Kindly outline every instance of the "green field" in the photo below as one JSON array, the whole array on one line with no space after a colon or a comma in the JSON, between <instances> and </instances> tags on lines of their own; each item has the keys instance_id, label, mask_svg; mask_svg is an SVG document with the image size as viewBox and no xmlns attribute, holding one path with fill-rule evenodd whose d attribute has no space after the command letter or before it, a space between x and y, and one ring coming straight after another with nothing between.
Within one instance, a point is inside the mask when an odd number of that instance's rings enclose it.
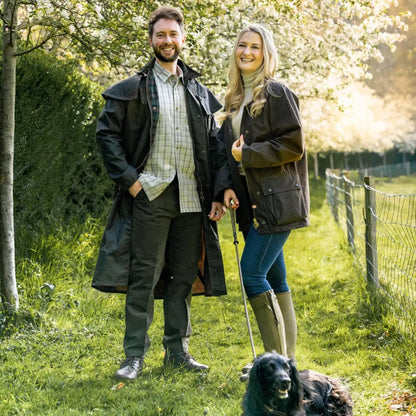
<instances>
[{"instance_id":1,"label":"green field","mask_svg":"<svg viewBox=\"0 0 416 416\"><path fill-rule=\"evenodd\" d=\"M230 223L228 214L220 224L220 234L227 277L228 295L220 298L197 297L193 298L191 352L198 360L211 365L207 376L162 371L163 351L161 341L163 326L161 301L156 302L155 319L149 331L152 341L143 375L135 381L120 385L112 376L123 357L122 348L124 301L123 295L103 294L90 289L90 281L102 228L102 221L88 221L82 224L60 225L54 233L25 237L19 241L19 252L25 254L18 262L19 291L21 298L21 314L11 321L0 314L0 349L0 415L59 415L222 416L241 415L241 401L246 386L239 381L240 370L251 358L251 349L245 321ZM285 250L289 281L296 306L299 330L297 359L299 368L310 368L342 379L351 391L355 415L415 415L414 396L416 385L416 358L414 348L401 337L382 310L370 301L360 274L356 270L342 231L337 228L326 203L323 183L311 183L312 227L292 232ZM263 352L258 332L251 315L257 353ZM240 237L239 252L244 248Z\"/></svg>"},{"instance_id":2,"label":"green field","mask_svg":"<svg viewBox=\"0 0 416 416\"><path fill-rule=\"evenodd\" d=\"M376 189L386 193L395 194L416 194L416 174L411 176L402 176L394 178L377 178L375 183L376 185Z\"/></svg>"}]
</instances>

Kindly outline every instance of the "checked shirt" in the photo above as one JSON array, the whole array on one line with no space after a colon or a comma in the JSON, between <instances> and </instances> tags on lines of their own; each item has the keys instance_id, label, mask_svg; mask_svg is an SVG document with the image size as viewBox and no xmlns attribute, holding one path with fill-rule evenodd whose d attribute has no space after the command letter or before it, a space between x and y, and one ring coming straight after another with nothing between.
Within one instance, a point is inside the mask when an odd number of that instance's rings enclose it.
<instances>
[{"instance_id":1,"label":"checked shirt","mask_svg":"<svg viewBox=\"0 0 416 416\"><path fill-rule=\"evenodd\" d=\"M158 197L177 176L179 187L179 200L181 213L194 212L201 212L201 207L195 177L195 168L193 144L188 121L182 72L177 76L168 71L155 62L153 72L156 89L159 112L155 136L146 165L139 178L147 197L150 201Z\"/></svg>"}]
</instances>

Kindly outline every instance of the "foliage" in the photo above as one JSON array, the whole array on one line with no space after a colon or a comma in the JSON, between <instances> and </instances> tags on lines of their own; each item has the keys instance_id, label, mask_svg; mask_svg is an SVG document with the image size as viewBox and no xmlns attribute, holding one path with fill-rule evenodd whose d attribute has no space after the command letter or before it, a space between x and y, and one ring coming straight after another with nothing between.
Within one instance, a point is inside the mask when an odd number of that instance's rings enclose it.
<instances>
[{"instance_id":1,"label":"foliage","mask_svg":"<svg viewBox=\"0 0 416 416\"><path fill-rule=\"evenodd\" d=\"M369 58L383 59L378 46L383 43L394 49L394 44L402 39L406 25L403 16L389 16L389 9L397 0L360 1L350 0L335 2L331 0L264 1L236 0L226 2L190 0L182 0L175 3L185 13L189 46L186 58L192 65L203 72L207 82L218 85L224 85L226 78L226 69L232 44L238 30L250 22L258 21L268 25L274 33L281 57L280 76L296 89L302 97L319 95L324 96L344 83L368 76L366 63ZM111 1L38 0L20 3L19 24L20 53L24 53L31 47L41 45L64 54L74 54L85 63L94 63L96 68L107 63L130 72L146 61L150 54L147 42L147 17L161 2Z\"/></svg>"},{"instance_id":2,"label":"foliage","mask_svg":"<svg viewBox=\"0 0 416 416\"><path fill-rule=\"evenodd\" d=\"M396 146L401 151L413 152L416 148L415 124L412 119L416 102L416 98L410 96L405 100L397 95L392 95L381 97L363 83L351 83L342 90L335 93L336 100L325 100L321 98L309 99L303 103L302 112L308 148L314 153L336 150L343 151L348 153L369 151L382 153Z\"/></svg>"},{"instance_id":3,"label":"foliage","mask_svg":"<svg viewBox=\"0 0 416 416\"><path fill-rule=\"evenodd\" d=\"M372 61L369 62L370 68L373 75L372 79L368 81L369 86L382 96L388 95L392 95L396 93L405 97L412 95L412 91L416 90L416 79L414 71L416 64L416 12L414 0L400 0L391 11L392 14L399 14L408 10L413 11L410 17L406 20L408 27L405 40L399 44L394 52L388 51L386 47L381 47L384 58L382 65Z\"/></svg>"},{"instance_id":4,"label":"foliage","mask_svg":"<svg viewBox=\"0 0 416 416\"><path fill-rule=\"evenodd\" d=\"M206 377L162 370L163 350L161 340L163 331L162 304L157 300L154 321L150 329L152 344L146 359L147 365L141 378L134 382L120 383L112 377L122 358L122 337L124 325L124 296L103 294L90 289L91 275L104 222L89 220L83 223L57 224L56 231L35 235L28 233L19 235L18 242L22 247L17 269L22 301L21 313L14 323L0 317L0 361L2 368L0 376L0 413L11 415L85 415L196 416L234 416L241 413L240 403L246 386L238 380L240 370L251 358L251 349L244 316L229 215L220 222L220 234L227 279L228 295L218 298L197 297L193 299L192 315L193 331L190 348L197 359L210 364L211 368ZM407 414L398 404L409 405L416 371L416 359L413 345L406 345L380 310L372 305L353 266L347 246L330 217L322 182L311 182L312 226L292 233L285 249L289 279L297 313L299 332L297 360L299 368L311 368L342 379L352 393L356 414L381 416ZM261 342L253 316L250 312L257 353L262 351ZM239 251L245 246L240 235Z\"/></svg>"},{"instance_id":5,"label":"foliage","mask_svg":"<svg viewBox=\"0 0 416 416\"><path fill-rule=\"evenodd\" d=\"M95 141L95 133L96 117L102 104L98 93L101 89L78 74L71 62L63 63L44 53L35 53L21 57L17 71L17 93L15 147L15 202L16 224L24 228L33 228L37 222L52 217L64 219L73 216L99 215L106 204L111 186L103 167Z\"/></svg>"},{"instance_id":6,"label":"foliage","mask_svg":"<svg viewBox=\"0 0 416 416\"><path fill-rule=\"evenodd\" d=\"M403 12L407 10L412 10L412 15L407 19L408 29L406 33L406 39L398 45L397 50L391 52L381 45L381 50L385 58L383 63L369 62L370 68L373 75L372 79L367 81L367 84L388 103L395 102L399 112L402 108L405 113L409 113L409 108L413 118L407 123L401 126L408 130L408 126L412 126L413 130L397 138L395 145L399 150L409 152L414 152L416 145L416 110L415 100L416 80L414 68L416 67L416 12L414 0L400 0L392 11L394 14Z\"/></svg>"},{"instance_id":7,"label":"foliage","mask_svg":"<svg viewBox=\"0 0 416 416\"><path fill-rule=\"evenodd\" d=\"M188 37L184 58L190 65L203 74L202 80L221 97L227 81L227 67L236 33L245 25L252 22L262 22L272 30L279 51L280 61L278 76L292 87L302 99L313 98L333 99L337 96L336 92L351 82L371 78L368 63L383 60L381 49L394 50L398 41L403 41L410 13L394 11L398 0L354 0L338 1L326 0L266 1L234 0L225 2L214 0L180 0L174 4L184 12ZM108 84L136 70L148 60L151 54L147 39L147 17L162 2L110 1L38 0L18 3L19 9L19 54L23 54L35 47L41 46L63 58L75 58L84 72L104 84ZM343 137L334 129L317 141L314 132L320 130L319 126L309 134L312 153L330 149L346 150L356 147L357 138L351 139L355 132L349 128L347 136ZM333 127L334 118L324 110L329 105L336 120L349 121L351 115L340 112L337 106L323 102L317 112L323 125ZM391 147L394 141L403 142L403 138L389 137L389 141L374 150L381 152L385 146ZM317 101L305 104L315 108ZM381 115L383 103L377 108ZM309 124L316 124L312 118Z\"/></svg>"}]
</instances>

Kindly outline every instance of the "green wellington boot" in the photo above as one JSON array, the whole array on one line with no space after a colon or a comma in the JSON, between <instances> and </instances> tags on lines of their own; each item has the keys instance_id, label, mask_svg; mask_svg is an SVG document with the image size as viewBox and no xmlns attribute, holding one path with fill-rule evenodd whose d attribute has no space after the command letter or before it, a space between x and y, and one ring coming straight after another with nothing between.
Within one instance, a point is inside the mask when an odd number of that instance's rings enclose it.
<instances>
[{"instance_id":1,"label":"green wellington boot","mask_svg":"<svg viewBox=\"0 0 416 416\"><path fill-rule=\"evenodd\" d=\"M274 350L278 353L284 356L287 356L286 338L285 331L285 326L281 310L278 302L273 290L261 294L248 299L255 315L264 347L266 352L270 352ZM240 382L248 381L250 371L253 363L250 363L245 366L240 377Z\"/></svg>"},{"instance_id":2,"label":"green wellington boot","mask_svg":"<svg viewBox=\"0 0 416 416\"><path fill-rule=\"evenodd\" d=\"M278 301L273 291L271 290L254 297L248 298L256 318L265 351L269 352L274 350L278 353L284 356L287 356L286 338L285 331L285 325Z\"/></svg>"},{"instance_id":3,"label":"green wellington boot","mask_svg":"<svg viewBox=\"0 0 416 416\"><path fill-rule=\"evenodd\" d=\"M285 330L287 353L288 358L295 361L295 356L297 336L297 324L294 306L293 304L291 292L276 293L276 296L283 318Z\"/></svg>"}]
</instances>

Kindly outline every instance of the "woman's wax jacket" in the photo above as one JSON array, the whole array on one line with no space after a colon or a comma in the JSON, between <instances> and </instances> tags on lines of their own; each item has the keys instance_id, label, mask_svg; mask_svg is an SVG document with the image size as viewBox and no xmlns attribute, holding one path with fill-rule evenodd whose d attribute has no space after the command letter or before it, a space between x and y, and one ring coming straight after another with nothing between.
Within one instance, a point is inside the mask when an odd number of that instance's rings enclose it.
<instances>
[{"instance_id":1,"label":"woman's wax jacket","mask_svg":"<svg viewBox=\"0 0 416 416\"><path fill-rule=\"evenodd\" d=\"M230 119L225 120L219 132L219 140L223 143L218 160L226 158L227 162L220 170L217 184L218 188L234 188L240 205L236 212L236 216L241 231L247 231L252 221L260 234L265 234L291 230L309 225L309 193L306 151L299 114L298 98L282 83L272 82L267 90L267 101L260 115L252 118L246 106L243 114L240 131L244 138L245 143L242 149L242 163L246 176L246 182L240 177L238 166L231 153L232 144L235 140Z\"/></svg>"}]
</instances>

